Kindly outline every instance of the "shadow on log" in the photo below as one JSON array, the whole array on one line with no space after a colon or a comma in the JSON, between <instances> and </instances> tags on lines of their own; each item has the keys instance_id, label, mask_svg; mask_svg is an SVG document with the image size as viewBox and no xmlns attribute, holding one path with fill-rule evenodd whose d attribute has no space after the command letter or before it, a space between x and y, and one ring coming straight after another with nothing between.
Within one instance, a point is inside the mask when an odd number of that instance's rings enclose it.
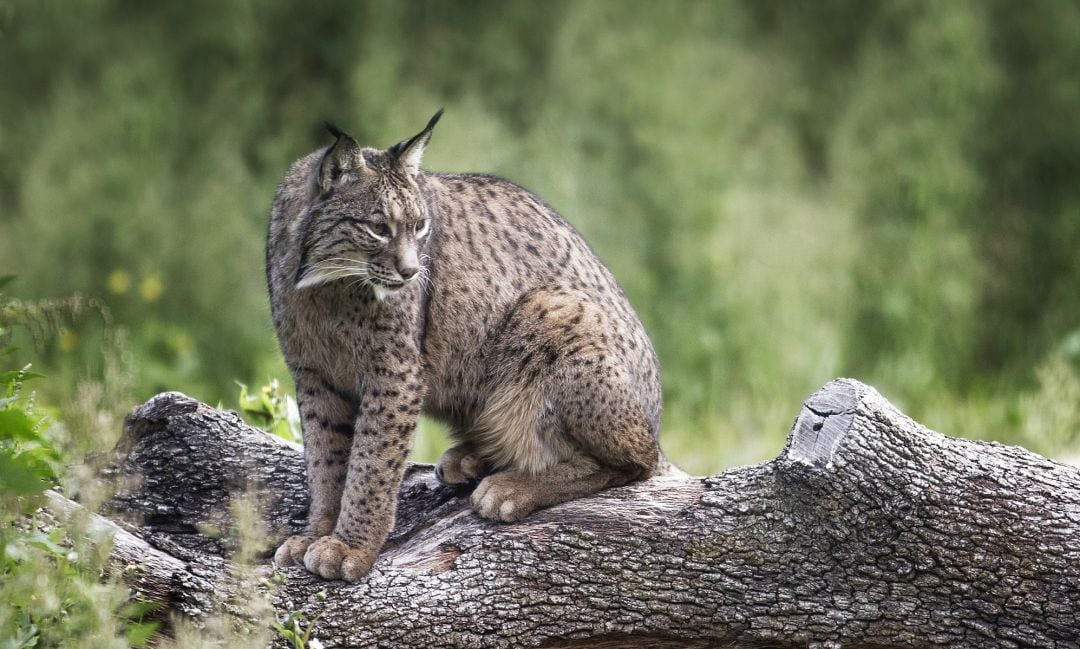
<instances>
[{"instance_id":1,"label":"shadow on log","mask_svg":"<svg viewBox=\"0 0 1080 649\"><path fill-rule=\"evenodd\" d=\"M1080 630L1080 472L1016 447L944 437L913 422L868 386L846 378L829 383L805 402L782 453L775 460L706 478L656 478L544 510L517 524L497 524L479 519L467 506L468 489L442 487L427 465L411 465L402 487L396 526L369 577L360 583L325 582L293 567L276 593L277 602L307 603L309 617L321 615L314 634L328 647L911 647L1079 647ZM207 613L210 590L230 600L238 597L222 541L205 530L228 530L230 495L252 489L266 504L266 520L275 539L303 526L307 502L301 449L246 426L235 414L220 412L174 392L155 397L130 414L112 474L135 478L113 499L110 510L139 524L118 546L124 564L143 561L143 592L196 622ZM322 603L312 597L323 589L329 597Z\"/></svg>"}]
</instances>

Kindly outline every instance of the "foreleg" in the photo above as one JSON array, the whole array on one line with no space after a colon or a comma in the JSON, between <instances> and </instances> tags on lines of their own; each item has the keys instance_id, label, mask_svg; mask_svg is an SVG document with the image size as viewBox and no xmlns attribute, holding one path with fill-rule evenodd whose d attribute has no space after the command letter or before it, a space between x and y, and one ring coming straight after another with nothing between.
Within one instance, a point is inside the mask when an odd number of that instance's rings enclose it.
<instances>
[{"instance_id":1,"label":"foreleg","mask_svg":"<svg viewBox=\"0 0 1080 649\"><path fill-rule=\"evenodd\" d=\"M371 380L362 393L363 399L348 457L348 470L340 500L340 511L332 533L321 537L311 544L304 557L304 563L308 570L325 578L355 581L368 573L394 523L398 493L421 407L422 397L420 374L418 368L375 375L388 380Z\"/></svg>"},{"instance_id":2,"label":"foreleg","mask_svg":"<svg viewBox=\"0 0 1080 649\"><path fill-rule=\"evenodd\" d=\"M289 566L302 563L308 547L318 538L331 533L337 522L357 413L357 401L353 396L332 386L314 370L302 369L294 374L297 385L298 404L301 414L304 439L304 450L310 499L307 526L304 533L292 536L279 547L274 556L275 563L280 566Z\"/></svg>"}]
</instances>

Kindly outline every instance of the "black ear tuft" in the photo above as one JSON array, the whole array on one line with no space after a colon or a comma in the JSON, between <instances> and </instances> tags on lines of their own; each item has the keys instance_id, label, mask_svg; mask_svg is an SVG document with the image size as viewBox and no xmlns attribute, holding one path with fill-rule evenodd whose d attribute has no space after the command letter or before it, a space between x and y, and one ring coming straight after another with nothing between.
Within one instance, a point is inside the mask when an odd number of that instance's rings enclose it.
<instances>
[{"instance_id":1,"label":"black ear tuft","mask_svg":"<svg viewBox=\"0 0 1080 649\"><path fill-rule=\"evenodd\" d=\"M430 140L433 129L443 114L443 110L441 107L433 116L421 132L409 139L398 143L388 149L389 153L395 158L400 166L410 174L415 175L419 170L419 164L427 144Z\"/></svg>"},{"instance_id":2,"label":"black ear tuft","mask_svg":"<svg viewBox=\"0 0 1080 649\"><path fill-rule=\"evenodd\" d=\"M327 130L336 138L348 137L346 133L345 133L335 125L329 121L325 121L324 124Z\"/></svg>"},{"instance_id":3,"label":"black ear tuft","mask_svg":"<svg viewBox=\"0 0 1080 649\"><path fill-rule=\"evenodd\" d=\"M438 122L443 114L444 108L440 107L437 111L432 117L427 124L424 130L427 131L431 131Z\"/></svg>"}]
</instances>

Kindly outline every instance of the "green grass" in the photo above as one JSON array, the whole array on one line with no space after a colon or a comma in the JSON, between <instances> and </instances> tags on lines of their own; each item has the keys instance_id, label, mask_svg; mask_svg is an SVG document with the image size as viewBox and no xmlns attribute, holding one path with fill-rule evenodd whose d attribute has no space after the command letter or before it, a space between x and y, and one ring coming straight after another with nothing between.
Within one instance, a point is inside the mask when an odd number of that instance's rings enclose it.
<instances>
[{"instance_id":1,"label":"green grass","mask_svg":"<svg viewBox=\"0 0 1080 649\"><path fill-rule=\"evenodd\" d=\"M58 521L38 510L45 490L71 480L64 470L64 463L70 459L67 431L55 415L46 413L36 406L30 381L42 378L26 367L0 372L0 641L5 649L70 646L77 637L83 646L106 647L143 646L158 624L141 620L148 610L117 580L100 578L112 540L94 532L81 517ZM0 352L0 362L8 362L9 354Z\"/></svg>"}]
</instances>

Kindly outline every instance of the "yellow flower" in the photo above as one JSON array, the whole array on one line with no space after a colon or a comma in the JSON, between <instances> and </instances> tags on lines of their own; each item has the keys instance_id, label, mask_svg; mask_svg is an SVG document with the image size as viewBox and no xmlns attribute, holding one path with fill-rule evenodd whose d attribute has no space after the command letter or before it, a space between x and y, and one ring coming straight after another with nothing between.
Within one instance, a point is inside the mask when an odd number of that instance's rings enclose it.
<instances>
[{"instance_id":1,"label":"yellow flower","mask_svg":"<svg viewBox=\"0 0 1080 649\"><path fill-rule=\"evenodd\" d=\"M116 269L107 277L107 287L110 292L117 295L125 293L131 288L132 281L131 275L126 271L122 269Z\"/></svg>"},{"instance_id":2,"label":"yellow flower","mask_svg":"<svg viewBox=\"0 0 1080 649\"><path fill-rule=\"evenodd\" d=\"M160 276L156 273L152 273L144 278L140 283L139 290L140 294L144 301L149 302L154 302L161 296L164 290L164 286Z\"/></svg>"},{"instance_id":3,"label":"yellow flower","mask_svg":"<svg viewBox=\"0 0 1080 649\"><path fill-rule=\"evenodd\" d=\"M185 358L191 356L194 349L194 342L189 334L181 332L174 337L173 344L177 355Z\"/></svg>"},{"instance_id":4,"label":"yellow flower","mask_svg":"<svg viewBox=\"0 0 1080 649\"><path fill-rule=\"evenodd\" d=\"M60 350L64 352L70 352L74 350L78 343L78 334L70 329L64 328L58 332L58 345Z\"/></svg>"}]
</instances>

